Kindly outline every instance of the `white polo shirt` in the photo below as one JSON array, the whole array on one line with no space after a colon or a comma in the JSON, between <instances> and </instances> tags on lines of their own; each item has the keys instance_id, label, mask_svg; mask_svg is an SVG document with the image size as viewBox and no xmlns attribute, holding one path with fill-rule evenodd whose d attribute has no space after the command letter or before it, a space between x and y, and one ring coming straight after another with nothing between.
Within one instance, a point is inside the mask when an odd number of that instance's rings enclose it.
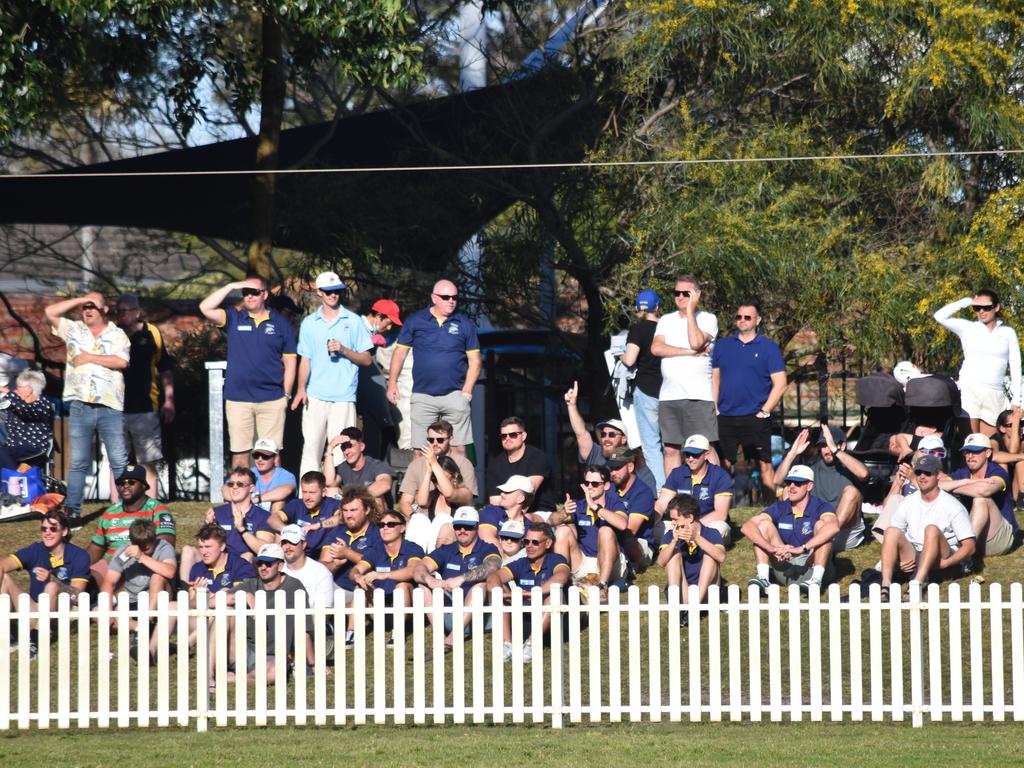
<instances>
[{"instance_id":1,"label":"white polo shirt","mask_svg":"<svg viewBox=\"0 0 1024 768\"><path fill-rule=\"evenodd\" d=\"M923 548L926 526L933 525L938 527L947 541L951 550L955 551L963 540L975 537L967 510L963 506L955 497L941 489L937 498L930 502L924 500L921 493L915 493L904 498L895 511L889 523L889 528L897 528L903 531L908 540L918 552Z\"/></svg>"},{"instance_id":2,"label":"white polo shirt","mask_svg":"<svg viewBox=\"0 0 1024 768\"><path fill-rule=\"evenodd\" d=\"M694 356L661 357L662 382L659 400L700 400L713 401L711 375L712 369L711 358L712 346L708 346L706 354ZM676 347L690 349L688 334L688 321L685 315L676 311L659 318L654 336L663 336L666 344ZM714 339L718 332L718 319L710 312L698 311L696 318L698 327Z\"/></svg>"}]
</instances>

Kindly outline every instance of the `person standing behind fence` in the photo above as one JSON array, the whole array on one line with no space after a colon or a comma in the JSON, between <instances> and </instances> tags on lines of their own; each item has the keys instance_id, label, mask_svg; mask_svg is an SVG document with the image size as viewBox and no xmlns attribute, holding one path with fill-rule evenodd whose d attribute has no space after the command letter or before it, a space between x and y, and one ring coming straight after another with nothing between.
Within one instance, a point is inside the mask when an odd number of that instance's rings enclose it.
<instances>
[{"instance_id":1,"label":"person standing behind fence","mask_svg":"<svg viewBox=\"0 0 1024 768\"><path fill-rule=\"evenodd\" d=\"M296 374L296 344L292 326L284 316L266 307L267 287L263 277L253 276L241 281L233 282L216 290L200 303L199 308L204 316L223 329L227 340L227 363L224 393L232 467L245 468L249 466L251 450L256 439L271 439L277 446L283 445L287 402L290 397ZM223 309L219 307L233 290L241 290L244 307Z\"/></svg>"},{"instance_id":2,"label":"person standing behind fence","mask_svg":"<svg viewBox=\"0 0 1024 768\"><path fill-rule=\"evenodd\" d=\"M723 465L731 471L737 459L738 448L742 446L745 459L752 470L754 461L758 462L762 487L769 497L774 491L771 444L771 413L780 401L787 386L786 368L779 344L758 333L761 318L759 305L749 300L738 307L735 318L736 334L724 337L715 344L711 358L713 390L719 430L719 446Z\"/></svg>"},{"instance_id":3,"label":"person standing behind fence","mask_svg":"<svg viewBox=\"0 0 1024 768\"><path fill-rule=\"evenodd\" d=\"M106 319L107 303L99 292L91 292L82 297L64 300L46 307L45 314L54 335L66 342L66 365L63 398L68 405L69 423L70 463L66 504L69 520L73 528L79 526L85 483L91 463L94 434L98 433L105 449L114 477L119 476L127 463L123 415L125 391L124 370L129 366L130 342L124 331ZM81 321L69 320L65 315L76 309L81 311Z\"/></svg>"},{"instance_id":4,"label":"person standing behind fence","mask_svg":"<svg viewBox=\"0 0 1024 768\"><path fill-rule=\"evenodd\" d=\"M398 347L392 357L389 373L387 395L390 402L397 405L399 401L398 381L409 348L415 350L411 404L412 437L410 442L414 448L424 444L428 426L438 420L443 419L451 423L454 430L452 449L457 453L465 453L465 446L473 441L470 402L482 365L476 326L468 317L456 311L458 292L453 282L441 279L434 285L431 295L431 306L414 313L407 318L397 341Z\"/></svg>"},{"instance_id":5,"label":"person standing behind fence","mask_svg":"<svg viewBox=\"0 0 1024 768\"><path fill-rule=\"evenodd\" d=\"M1021 408L1024 401L1022 382L1020 346L1015 331L998 319L1001 308L998 296L993 290L981 289L974 295L947 304L934 313L934 320L960 338L964 358L959 373L958 385L961 393L962 406L971 419L971 430L989 435L994 433L999 414L1008 407ZM955 313L967 307L971 308L977 317L976 321L954 318ZM1005 378L1008 367L1010 375L1010 398L1006 395Z\"/></svg>"},{"instance_id":6,"label":"person standing behind fence","mask_svg":"<svg viewBox=\"0 0 1024 768\"><path fill-rule=\"evenodd\" d=\"M118 297L116 305L117 325L128 335L130 343L130 359L125 374L125 393L124 418L126 443L129 454L134 453L134 461L145 469L148 496L158 498L158 481L155 464L163 460L161 422L170 424L175 415L173 361L167 352L162 335L155 325L143 321L138 295L126 293Z\"/></svg>"},{"instance_id":7,"label":"person standing behind fence","mask_svg":"<svg viewBox=\"0 0 1024 768\"><path fill-rule=\"evenodd\" d=\"M654 479L652 491L656 492L665 482L664 453L659 423L659 399L662 382L661 359L653 354L651 350L659 318L660 298L656 292L645 288L636 298L637 321L628 331L625 350L619 360L628 368L635 368L634 387L632 395L635 416L645 462Z\"/></svg>"},{"instance_id":8,"label":"person standing behind fence","mask_svg":"<svg viewBox=\"0 0 1024 768\"><path fill-rule=\"evenodd\" d=\"M356 405L359 368L371 365L373 344L361 317L345 308L340 301L347 287L334 272L324 272L316 277L316 292L321 304L315 312L304 319L300 327L297 349L299 360L296 393L291 405L292 411L305 404L302 421L303 444L300 473L319 470L327 437L337 435L344 429L356 426Z\"/></svg>"},{"instance_id":9,"label":"person standing behind fence","mask_svg":"<svg viewBox=\"0 0 1024 768\"><path fill-rule=\"evenodd\" d=\"M683 275L676 280L674 292L677 311L659 318L651 348L651 353L661 359L662 384L659 396L659 421L664 448L666 476L682 463L681 447L692 434L703 434L712 444L719 439L711 377L711 356L714 340L718 332L718 320L712 313L697 310L701 294L699 281L691 275ZM717 453L712 450L709 455L713 463L718 463Z\"/></svg>"}]
</instances>

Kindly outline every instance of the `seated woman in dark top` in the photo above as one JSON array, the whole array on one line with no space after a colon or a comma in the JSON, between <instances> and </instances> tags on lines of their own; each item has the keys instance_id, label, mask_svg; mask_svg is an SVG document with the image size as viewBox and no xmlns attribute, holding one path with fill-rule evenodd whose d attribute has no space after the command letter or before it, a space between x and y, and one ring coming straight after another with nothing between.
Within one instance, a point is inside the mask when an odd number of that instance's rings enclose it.
<instances>
[{"instance_id":1,"label":"seated woman in dark top","mask_svg":"<svg viewBox=\"0 0 1024 768\"><path fill-rule=\"evenodd\" d=\"M1 389L6 392L4 396L10 405L5 409L6 419L6 440L0 447L0 466L14 469L26 459L44 454L50 447L53 437L53 423L55 411L53 404L41 396L45 386L45 377L40 371L28 370L18 375L13 390Z\"/></svg>"}]
</instances>

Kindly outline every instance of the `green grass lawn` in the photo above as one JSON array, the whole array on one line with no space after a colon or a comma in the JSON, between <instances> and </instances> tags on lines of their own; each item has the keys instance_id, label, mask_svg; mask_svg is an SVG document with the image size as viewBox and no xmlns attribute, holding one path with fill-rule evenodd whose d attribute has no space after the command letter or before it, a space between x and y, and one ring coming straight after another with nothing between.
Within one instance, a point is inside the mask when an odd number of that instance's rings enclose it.
<instances>
[{"instance_id":1,"label":"green grass lawn","mask_svg":"<svg viewBox=\"0 0 1024 768\"><path fill-rule=\"evenodd\" d=\"M64 764L79 766L109 766L123 762L137 768L148 766L204 766L265 765L428 766L432 767L547 765L598 767L623 765L666 766L684 765L723 768L825 766L860 768L867 766L930 767L940 765L1000 767L1020 765L1020 724L945 724L914 731L906 725L853 723L713 724L675 724L582 726L559 731L526 726L468 727L367 727L336 729L227 729L203 734L182 730L31 732L0 736L0 746L7 764L21 766Z\"/></svg>"}]
</instances>

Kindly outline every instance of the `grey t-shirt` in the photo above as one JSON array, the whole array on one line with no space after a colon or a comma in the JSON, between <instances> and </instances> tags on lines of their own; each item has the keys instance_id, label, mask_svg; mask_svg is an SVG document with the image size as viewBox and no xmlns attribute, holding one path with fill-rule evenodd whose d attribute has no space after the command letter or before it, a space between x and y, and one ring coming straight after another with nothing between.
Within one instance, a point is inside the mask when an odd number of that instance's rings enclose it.
<instances>
[{"instance_id":1,"label":"grey t-shirt","mask_svg":"<svg viewBox=\"0 0 1024 768\"><path fill-rule=\"evenodd\" d=\"M151 570L143 565L135 558L122 558L123 551L130 545L126 544L118 549L109 562L108 567L111 571L123 574L124 582L123 590L130 595L130 600L134 600L137 595L148 588L153 574ZM153 559L162 562L176 562L176 556L174 547L164 539L157 539L152 555Z\"/></svg>"},{"instance_id":2,"label":"grey t-shirt","mask_svg":"<svg viewBox=\"0 0 1024 768\"><path fill-rule=\"evenodd\" d=\"M345 485L368 486L374 482L379 475L384 474L394 477L394 470L386 463L378 459L365 455L365 462L361 470L356 471L346 462L336 465L336 471Z\"/></svg>"},{"instance_id":3,"label":"grey t-shirt","mask_svg":"<svg viewBox=\"0 0 1024 768\"><path fill-rule=\"evenodd\" d=\"M838 502L843 490L848 486L855 483L851 473L837 460L830 466L820 457L809 465L814 474L814 495L834 505Z\"/></svg>"},{"instance_id":4,"label":"grey t-shirt","mask_svg":"<svg viewBox=\"0 0 1024 768\"><path fill-rule=\"evenodd\" d=\"M577 455L580 465L591 465L602 466L606 465L607 461L601 450L601 446L595 441L588 455L585 459ZM638 479L650 488L656 498L660 490L650 469L645 464L637 468L635 473Z\"/></svg>"},{"instance_id":5,"label":"grey t-shirt","mask_svg":"<svg viewBox=\"0 0 1024 768\"><path fill-rule=\"evenodd\" d=\"M267 592L267 608L271 609L278 605L289 607L297 604L296 594L304 589L302 584L298 579L285 574L281 585L275 590L267 590L260 578L251 578L243 580L238 587L238 591L254 594L259 591ZM273 615L268 613L264 619L267 629L267 657L275 657L275 646L276 620ZM293 650L295 617L289 615L286 619L286 647L288 654ZM255 618L249 617L247 625L247 644L255 648L256 640ZM306 632L313 632L312 616L306 618Z\"/></svg>"}]
</instances>

